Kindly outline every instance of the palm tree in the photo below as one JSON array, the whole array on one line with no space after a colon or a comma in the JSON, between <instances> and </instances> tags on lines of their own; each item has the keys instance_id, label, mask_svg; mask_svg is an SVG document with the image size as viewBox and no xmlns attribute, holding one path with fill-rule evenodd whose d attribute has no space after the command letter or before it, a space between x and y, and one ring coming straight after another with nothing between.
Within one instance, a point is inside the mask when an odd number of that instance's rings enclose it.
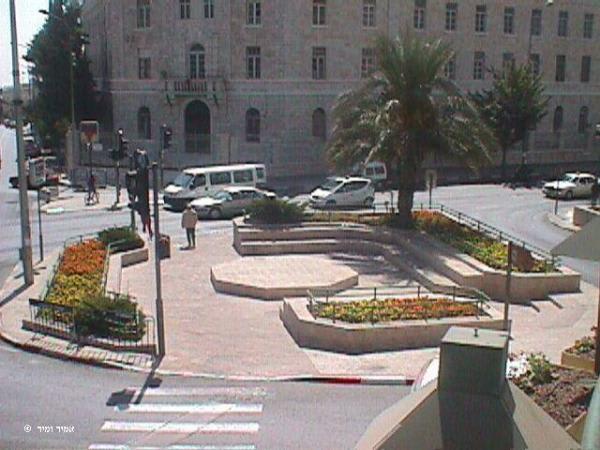
<instances>
[{"instance_id":1,"label":"palm tree","mask_svg":"<svg viewBox=\"0 0 600 450\"><path fill-rule=\"evenodd\" d=\"M502 153L501 173L502 181L506 181L507 150L516 143L521 141L525 142L528 132L538 124L547 113L547 106L550 98L544 96L544 87L541 75L535 75L532 69L528 64L516 67L511 65L504 74L491 70L495 80L491 89L471 94L472 99L480 110L481 114L489 125L493 129L500 146Z\"/></svg>"},{"instance_id":2,"label":"palm tree","mask_svg":"<svg viewBox=\"0 0 600 450\"><path fill-rule=\"evenodd\" d=\"M427 154L434 153L460 160L475 170L483 163L489 160L489 153L497 146L494 135L481 118L477 109L466 95L451 81L443 76L443 68L453 56L451 49L440 41L427 41L410 36L391 40L386 37L379 37L376 43L377 71L357 89L343 94L334 105L335 127L328 145L328 158L338 167L346 166L359 161L367 161L375 158L384 160L390 168L395 168L398 178L398 211L396 219L397 225L403 227L412 227L412 214L413 200L418 173Z\"/></svg>"}]
</instances>

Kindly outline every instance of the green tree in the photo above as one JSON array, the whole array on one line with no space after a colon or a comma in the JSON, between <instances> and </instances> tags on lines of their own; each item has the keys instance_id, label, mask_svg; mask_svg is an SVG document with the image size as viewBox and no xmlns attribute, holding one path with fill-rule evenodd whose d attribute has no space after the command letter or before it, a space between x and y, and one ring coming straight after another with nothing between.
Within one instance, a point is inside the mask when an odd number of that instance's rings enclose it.
<instances>
[{"instance_id":1,"label":"green tree","mask_svg":"<svg viewBox=\"0 0 600 450\"><path fill-rule=\"evenodd\" d=\"M81 6L75 1L54 0L49 3L49 13L46 21L42 28L34 37L25 58L32 66L32 73L35 83L37 95L27 112L29 120L33 122L44 143L58 149L71 121L71 83L70 66L73 62L75 110L76 123L82 120L94 119L98 114L98 102L93 79L90 69L90 63L85 53L86 37L81 25Z\"/></svg>"},{"instance_id":2,"label":"green tree","mask_svg":"<svg viewBox=\"0 0 600 450\"><path fill-rule=\"evenodd\" d=\"M490 89L471 94L472 99L480 110L481 114L492 129L498 141L502 154L501 173L502 181L506 181L507 152L509 148L525 139L528 135L529 130L534 129L547 113L547 106L550 99L544 96L544 86L540 75L535 75L528 64L519 66L513 66L502 73L492 70L494 81Z\"/></svg>"},{"instance_id":3,"label":"green tree","mask_svg":"<svg viewBox=\"0 0 600 450\"><path fill-rule=\"evenodd\" d=\"M477 109L467 96L451 81L443 76L444 65L454 56L450 47L438 40L430 41L411 36L394 40L384 37L378 38L376 44L377 71L357 89L342 95L334 107L335 128L328 144L328 157L337 167L344 167L356 162L380 158L396 171L398 178L398 213L395 219L398 225L404 227L412 226L412 211L417 175L427 154L436 154L459 160L475 170L490 159L489 152L495 149L496 143L493 133L481 118Z\"/></svg>"}]
</instances>

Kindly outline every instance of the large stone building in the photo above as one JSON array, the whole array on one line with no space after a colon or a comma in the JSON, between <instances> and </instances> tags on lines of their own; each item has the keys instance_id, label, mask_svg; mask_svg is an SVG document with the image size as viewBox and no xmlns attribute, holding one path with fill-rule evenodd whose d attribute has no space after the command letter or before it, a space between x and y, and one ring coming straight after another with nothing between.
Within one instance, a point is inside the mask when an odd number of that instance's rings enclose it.
<instances>
[{"instance_id":1,"label":"large stone building","mask_svg":"<svg viewBox=\"0 0 600 450\"><path fill-rule=\"evenodd\" d=\"M528 161L541 167L573 165L583 169L598 160L591 126L600 120L600 2L592 0L462 0L458 1L420 0L87 0L84 4L84 24L91 38L89 52L98 86L111 97L112 116L102 123L106 132L122 127L132 144L156 152L160 144L160 124L168 124L173 130L173 148L165 156L165 165L172 167L246 161L266 162L272 176L299 176L325 172L324 145L334 123L330 111L339 93L358 85L375 64L372 49L375 36L412 33L429 38L439 37L451 43L457 54L445 73L467 92L489 87L492 78L485 69L530 59L545 81L547 94L551 97L548 116L530 136ZM516 167L522 156L516 149L508 158Z\"/></svg>"}]
</instances>

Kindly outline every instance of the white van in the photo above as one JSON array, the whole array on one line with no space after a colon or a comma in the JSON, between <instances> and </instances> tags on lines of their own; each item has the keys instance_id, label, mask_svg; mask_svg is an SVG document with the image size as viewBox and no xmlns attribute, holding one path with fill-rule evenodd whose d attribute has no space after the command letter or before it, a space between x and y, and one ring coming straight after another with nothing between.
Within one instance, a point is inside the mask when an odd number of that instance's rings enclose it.
<instances>
[{"instance_id":1,"label":"white van","mask_svg":"<svg viewBox=\"0 0 600 450\"><path fill-rule=\"evenodd\" d=\"M387 169L385 163L378 161L372 161L366 164L356 164L353 168L352 173L353 175L370 179L377 188L382 187L385 183L387 179Z\"/></svg>"},{"instance_id":2,"label":"white van","mask_svg":"<svg viewBox=\"0 0 600 450\"><path fill-rule=\"evenodd\" d=\"M166 186L163 193L165 205L178 210L183 209L191 200L211 195L227 186L241 186L264 187L266 183L266 170L264 164L237 164L239 165L211 166L192 168L188 168L179 173L173 182Z\"/></svg>"}]
</instances>

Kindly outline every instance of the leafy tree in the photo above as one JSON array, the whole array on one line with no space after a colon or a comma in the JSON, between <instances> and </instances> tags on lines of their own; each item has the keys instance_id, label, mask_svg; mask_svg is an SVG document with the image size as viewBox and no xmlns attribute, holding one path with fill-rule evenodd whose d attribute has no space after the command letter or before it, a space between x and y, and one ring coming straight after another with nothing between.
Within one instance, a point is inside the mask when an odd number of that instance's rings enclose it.
<instances>
[{"instance_id":1,"label":"leafy tree","mask_svg":"<svg viewBox=\"0 0 600 450\"><path fill-rule=\"evenodd\" d=\"M443 67L454 56L449 46L439 41L428 41L410 36L394 40L384 37L377 38L376 53L378 69L367 81L355 90L344 94L339 98L334 108L335 126L331 139L328 143L328 156L336 166L343 167L362 160L381 159L394 168L398 176L398 213L395 220L399 227L412 227L412 211L417 175L427 154L437 154L460 160L475 170L489 159L489 152L495 148L496 142L493 134L481 118L477 109L467 96L452 82L443 76Z\"/></svg>"},{"instance_id":2,"label":"leafy tree","mask_svg":"<svg viewBox=\"0 0 600 450\"><path fill-rule=\"evenodd\" d=\"M471 98L476 104L488 124L494 131L502 152L502 162L501 167L502 181L506 181L506 158L508 149L516 143L524 140L529 130L534 128L547 113L547 106L550 99L544 96L544 88L541 76L534 74L529 65L511 66L504 74L493 70L494 82L490 89L471 94Z\"/></svg>"},{"instance_id":3,"label":"leafy tree","mask_svg":"<svg viewBox=\"0 0 600 450\"><path fill-rule=\"evenodd\" d=\"M71 83L70 66L73 62L75 110L76 124L81 120L94 119L98 113L97 95L90 69L90 63L85 53L86 37L81 25L81 7L77 1L54 0L49 3L49 14L44 25L31 42L25 59L32 64L32 75L35 81L37 95L27 113L46 145L57 149L71 122Z\"/></svg>"}]
</instances>

